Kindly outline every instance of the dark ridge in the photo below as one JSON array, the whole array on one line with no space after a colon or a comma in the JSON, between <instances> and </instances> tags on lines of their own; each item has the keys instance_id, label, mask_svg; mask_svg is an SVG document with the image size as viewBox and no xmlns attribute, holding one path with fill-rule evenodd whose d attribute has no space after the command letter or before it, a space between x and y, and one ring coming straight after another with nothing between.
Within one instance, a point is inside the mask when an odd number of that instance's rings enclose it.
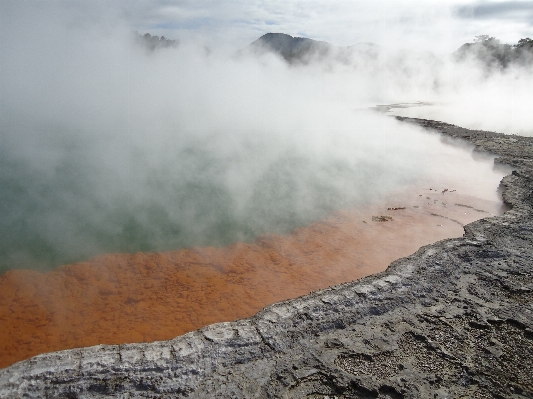
<instances>
[{"instance_id":1,"label":"dark ridge","mask_svg":"<svg viewBox=\"0 0 533 399\"><path fill-rule=\"evenodd\" d=\"M312 39L300 37L293 37L287 34L281 33L267 33L252 43L250 47L257 53L272 52L277 54L284 58L287 62L292 63L299 61L303 62L316 57L321 58L331 54L335 46L323 41L317 41Z\"/></svg>"},{"instance_id":2,"label":"dark ridge","mask_svg":"<svg viewBox=\"0 0 533 399\"><path fill-rule=\"evenodd\" d=\"M379 53L381 49L378 45L369 42L359 43L346 47L335 46L325 41L319 41L302 37L295 37L282 33L267 33L256 40L244 49L238 52L238 56L246 52L250 52L257 55L262 55L266 53L274 53L281 57L290 64L307 64L328 59L347 64L351 62L353 57L357 56L369 58L375 58Z\"/></svg>"},{"instance_id":3,"label":"dark ridge","mask_svg":"<svg viewBox=\"0 0 533 399\"><path fill-rule=\"evenodd\" d=\"M282 33L267 33L252 43L245 49L259 55L269 52L278 55L291 64L305 64L326 59L331 59L346 63L352 62L354 57L364 57L368 59L377 57L381 51L381 47L373 43L365 42L346 47L335 46L327 42L301 37L295 37ZM475 38L473 43L465 43L453 53L453 58L458 62L463 62L474 59L489 69L504 69L511 66L533 66L533 39L527 38L520 39L516 44L503 44L498 39L485 35L480 35Z\"/></svg>"}]
</instances>

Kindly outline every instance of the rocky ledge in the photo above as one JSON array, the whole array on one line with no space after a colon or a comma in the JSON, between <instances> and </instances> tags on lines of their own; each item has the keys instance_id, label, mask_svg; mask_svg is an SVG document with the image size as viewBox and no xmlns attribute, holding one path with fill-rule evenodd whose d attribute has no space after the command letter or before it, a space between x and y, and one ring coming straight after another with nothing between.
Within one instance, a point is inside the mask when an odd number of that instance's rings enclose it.
<instances>
[{"instance_id":1,"label":"rocky ledge","mask_svg":"<svg viewBox=\"0 0 533 399\"><path fill-rule=\"evenodd\" d=\"M279 398L533 398L533 138L470 130L439 122L417 119L397 118L441 132L445 136L473 143L478 149L500 155L496 161L517 168L502 180L503 199L512 209L502 216L486 218L465 226L464 238L444 240L422 248L412 256L394 261L385 272L269 306L250 319L212 325L169 341L151 343L91 347L44 354L0 370L0 398L85 398L102 397Z\"/></svg>"}]
</instances>

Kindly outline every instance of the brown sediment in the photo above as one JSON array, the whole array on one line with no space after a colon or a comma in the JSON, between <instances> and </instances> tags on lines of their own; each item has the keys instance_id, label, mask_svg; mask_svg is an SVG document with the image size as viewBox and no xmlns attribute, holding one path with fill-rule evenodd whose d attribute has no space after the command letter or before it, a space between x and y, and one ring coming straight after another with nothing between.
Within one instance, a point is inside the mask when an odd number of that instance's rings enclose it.
<instances>
[{"instance_id":1,"label":"brown sediment","mask_svg":"<svg viewBox=\"0 0 533 399\"><path fill-rule=\"evenodd\" d=\"M487 215L480 214L479 209L495 215L499 211L500 203L482 200L450 192L434 194L428 190L411 190L379 205L363 206L355 210L338 211L326 219L297 230L287 236L265 235L252 244L239 243L223 248L194 248L162 253L110 254L79 263L61 267L49 273L25 270L9 271L0 276L0 368L40 353L84 346L165 340L212 323L233 320L250 316L269 304L332 285L356 279L384 270L393 260L413 253L421 246L446 238L462 236L462 225ZM394 219L387 223L371 222L373 216L388 209L395 208ZM430 203L424 198L428 195L435 197Z\"/></svg>"}]
</instances>

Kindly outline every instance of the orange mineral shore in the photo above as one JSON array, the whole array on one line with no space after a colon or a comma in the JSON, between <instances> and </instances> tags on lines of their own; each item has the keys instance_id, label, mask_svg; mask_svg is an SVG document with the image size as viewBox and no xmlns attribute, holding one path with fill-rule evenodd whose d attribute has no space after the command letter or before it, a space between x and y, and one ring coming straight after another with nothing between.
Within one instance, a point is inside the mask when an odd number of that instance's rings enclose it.
<instances>
[{"instance_id":1,"label":"orange mineral shore","mask_svg":"<svg viewBox=\"0 0 533 399\"><path fill-rule=\"evenodd\" d=\"M361 206L356 209L335 212L325 219L294 231L286 236L264 235L254 243L237 243L224 248L194 248L162 253L110 254L79 263L60 267L48 273L26 270L13 270L0 275L0 368L40 353L99 344L114 344L166 340L212 323L248 317L272 303L382 271L395 259L411 254L422 246L445 238L461 236L463 232L462 224L501 212L501 203L462 195L456 192L425 189L416 191L376 205Z\"/></svg>"}]
</instances>

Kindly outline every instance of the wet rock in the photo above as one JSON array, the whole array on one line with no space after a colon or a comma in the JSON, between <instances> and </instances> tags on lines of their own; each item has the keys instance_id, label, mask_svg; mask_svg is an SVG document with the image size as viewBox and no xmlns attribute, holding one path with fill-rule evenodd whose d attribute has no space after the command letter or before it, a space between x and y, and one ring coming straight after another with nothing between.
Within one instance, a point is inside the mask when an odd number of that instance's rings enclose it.
<instances>
[{"instance_id":1,"label":"wet rock","mask_svg":"<svg viewBox=\"0 0 533 399\"><path fill-rule=\"evenodd\" d=\"M406 120L471 142L483 149L501 156L499 160L517 169L502 181L504 201L513 208L502 216L485 218L465 226L465 237L445 240L423 247L413 255L393 262L385 272L269 306L251 318L230 323L219 323L171 340L153 343L90 347L40 355L0 371L0 398L68 397L73 398L113 397L266 398L282 397L299 398L427 398L463 397L486 398L533 398L533 168L533 139L487 132L472 131L437 122L418 120Z\"/></svg>"}]
</instances>

